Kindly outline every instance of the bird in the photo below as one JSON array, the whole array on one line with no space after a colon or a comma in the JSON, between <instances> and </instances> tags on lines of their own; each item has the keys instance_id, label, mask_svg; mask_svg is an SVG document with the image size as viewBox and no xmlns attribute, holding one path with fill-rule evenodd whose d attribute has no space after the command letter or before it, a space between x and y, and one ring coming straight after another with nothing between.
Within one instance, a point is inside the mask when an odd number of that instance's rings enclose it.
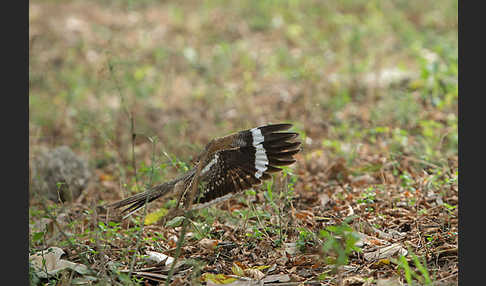
<instances>
[{"instance_id":1,"label":"bird","mask_svg":"<svg viewBox=\"0 0 486 286\"><path fill-rule=\"evenodd\" d=\"M121 212L125 218L136 212L146 204L158 199L178 199L176 208L183 205L188 209L201 209L216 203L224 201L243 191L254 187L271 178L270 174L282 171L278 166L287 166L296 162L294 155L301 151L301 142L292 140L300 135L295 132L284 132L293 126L289 123L278 123L265 125L241 131L222 137L213 139L207 144L202 152L196 156L194 167L188 171L167 182L152 187L146 191L107 205L115 209L124 208Z\"/></svg>"}]
</instances>

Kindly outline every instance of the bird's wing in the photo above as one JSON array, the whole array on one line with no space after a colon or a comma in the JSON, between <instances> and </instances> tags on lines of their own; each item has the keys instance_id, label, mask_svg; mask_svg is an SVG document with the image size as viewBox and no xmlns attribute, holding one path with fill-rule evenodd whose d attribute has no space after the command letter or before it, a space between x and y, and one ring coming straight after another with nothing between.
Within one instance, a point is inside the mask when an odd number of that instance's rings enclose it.
<instances>
[{"instance_id":1,"label":"bird's wing","mask_svg":"<svg viewBox=\"0 0 486 286\"><path fill-rule=\"evenodd\" d=\"M282 166L289 165L295 162L293 156L300 151L300 142L291 142L291 140L297 137L299 133L289 132L276 132L278 131L290 129L291 124L276 124L274 125L268 125L242 131L223 138L226 143L230 142L230 149L224 149L216 151L206 160L201 172L201 190L196 198L195 203L205 203L224 196L230 193L236 193L259 184L263 181L271 178L269 173L281 171L277 166Z\"/></svg>"},{"instance_id":2,"label":"bird's wing","mask_svg":"<svg viewBox=\"0 0 486 286\"><path fill-rule=\"evenodd\" d=\"M207 157L201 170L201 188L199 194L195 199L197 203L213 202L227 194L236 193L259 184L264 180L271 178L269 173L281 171L277 166L289 165L295 162L292 156L299 152L300 142L290 142L299 135L292 132L277 132L287 130L293 125L289 124L273 124L254 128L238 132L215 140L206 146ZM128 206L122 211L131 214L149 202L159 198L174 195L175 186L181 186L181 191L184 197L196 172L195 168L171 181L153 187L149 190L106 206L117 208Z\"/></svg>"}]
</instances>

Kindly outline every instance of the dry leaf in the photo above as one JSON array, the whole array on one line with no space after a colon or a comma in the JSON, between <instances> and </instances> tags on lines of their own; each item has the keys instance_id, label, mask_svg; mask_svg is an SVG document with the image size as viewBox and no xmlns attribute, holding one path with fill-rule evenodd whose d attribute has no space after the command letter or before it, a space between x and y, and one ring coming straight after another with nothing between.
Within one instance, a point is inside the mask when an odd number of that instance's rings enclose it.
<instances>
[{"instance_id":1,"label":"dry leaf","mask_svg":"<svg viewBox=\"0 0 486 286\"><path fill-rule=\"evenodd\" d=\"M366 280L362 277L358 276L351 276L344 278L342 284L348 286L358 286L362 285L365 281Z\"/></svg>"},{"instance_id":2,"label":"dry leaf","mask_svg":"<svg viewBox=\"0 0 486 286\"><path fill-rule=\"evenodd\" d=\"M306 210L302 210L295 213L295 217L300 220L307 221L312 221L314 217L314 214L311 212Z\"/></svg>"},{"instance_id":3,"label":"dry leaf","mask_svg":"<svg viewBox=\"0 0 486 286\"><path fill-rule=\"evenodd\" d=\"M373 252L366 253L364 254L364 258L369 261L371 260L375 260L393 257L393 256L398 255L398 256L403 255L403 256L407 255L408 251L402 247L400 243L396 243L389 246L383 247Z\"/></svg>"},{"instance_id":4,"label":"dry leaf","mask_svg":"<svg viewBox=\"0 0 486 286\"><path fill-rule=\"evenodd\" d=\"M264 283L272 283L281 282L279 283L289 282L290 280L290 276L286 274L278 274L274 275L269 275L262 279L261 281Z\"/></svg>"},{"instance_id":5,"label":"dry leaf","mask_svg":"<svg viewBox=\"0 0 486 286\"><path fill-rule=\"evenodd\" d=\"M46 250L40 252L30 256L29 259L36 271L37 276L43 278L47 278L54 275L63 270L67 269L71 269L81 274L86 274L90 272L86 265L71 262L66 260L60 259L60 257L64 254L63 250L57 247L51 247ZM42 262L45 261L45 264Z\"/></svg>"},{"instance_id":6,"label":"dry leaf","mask_svg":"<svg viewBox=\"0 0 486 286\"><path fill-rule=\"evenodd\" d=\"M320 193L318 196L318 197L320 201L320 206L323 207L328 203L330 199L328 195L325 193Z\"/></svg>"},{"instance_id":7,"label":"dry leaf","mask_svg":"<svg viewBox=\"0 0 486 286\"><path fill-rule=\"evenodd\" d=\"M348 207L348 212L347 216L353 216L355 214L353 209L349 204Z\"/></svg>"},{"instance_id":8,"label":"dry leaf","mask_svg":"<svg viewBox=\"0 0 486 286\"><path fill-rule=\"evenodd\" d=\"M212 250L218 245L219 241L217 240L215 240L204 238L197 243L204 248L210 250Z\"/></svg>"},{"instance_id":9,"label":"dry leaf","mask_svg":"<svg viewBox=\"0 0 486 286\"><path fill-rule=\"evenodd\" d=\"M375 182L374 178L369 175L370 174L366 174L361 176L355 177L351 180L351 184L355 187L360 187L366 185L372 184Z\"/></svg>"},{"instance_id":10,"label":"dry leaf","mask_svg":"<svg viewBox=\"0 0 486 286\"><path fill-rule=\"evenodd\" d=\"M237 275L238 276L244 276L244 272L243 270L237 263L233 262L232 270L233 274Z\"/></svg>"},{"instance_id":11,"label":"dry leaf","mask_svg":"<svg viewBox=\"0 0 486 286\"><path fill-rule=\"evenodd\" d=\"M160 263L165 262L164 265L169 265L173 263L174 259L173 257L170 257L162 253L152 251L148 251L146 252L148 256L146 259L151 262Z\"/></svg>"},{"instance_id":12,"label":"dry leaf","mask_svg":"<svg viewBox=\"0 0 486 286\"><path fill-rule=\"evenodd\" d=\"M296 254L297 252L297 246L295 242L291 242L293 243L284 243L284 246L285 252L292 256Z\"/></svg>"},{"instance_id":13,"label":"dry leaf","mask_svg":"<svg viewBox=\"0 0 486 286\"><path fill-rule=\"evenodd\" d=\"M391 278L387 279L378 279L376 282L376 286L400 286L403 284L397 279L399 278Z\"/></svg>"},{"instance_id":14,"label":"dry leaf","mask_svg":"<svg viewBox=\"0 0 486 286\"><path fill-rule=\"evenodd\" d=\"M286 264L289 260L286 254L286 251L279 250L278 254L279 253L281 255L280 258L276 259L276 261L275 261L278 265L282 265L282 266Z\"/></svg>"},{"instance_id":15,"label":"dry leaf","mask_svg":"<svg viewBox=\"0 0 486 286\"><path fill-rule=\"evenodd\" d=\"M260 280L266 275L259 270L257 269L245 269L244 272L246 277L249 277L256 280Z\"/></svg>"},{"instance_id":16,"label":"dry leaf","mask_svg":"<svg viewBox=\"0 0 486 286\"><path fill-rule=\"evenodd\" d=\"M176 247L178 239L179 238L175 235L170 235L168 239L168 243L170 247Z\"/></svg>"},{"instance_id":17,"label":"dry leaf","mask_svg":"<svg viewBox=\"0 0 486 286\"><path fill-rule=\"evenodd\" d=\"M234 281L229 283L225 283L224 285L229 286L257 286L261 285L258 281L248 280L236 280ZM223 285L214 282L211 280L209 280L206 285L208 286Z\"/></svg>"}]
</instances>

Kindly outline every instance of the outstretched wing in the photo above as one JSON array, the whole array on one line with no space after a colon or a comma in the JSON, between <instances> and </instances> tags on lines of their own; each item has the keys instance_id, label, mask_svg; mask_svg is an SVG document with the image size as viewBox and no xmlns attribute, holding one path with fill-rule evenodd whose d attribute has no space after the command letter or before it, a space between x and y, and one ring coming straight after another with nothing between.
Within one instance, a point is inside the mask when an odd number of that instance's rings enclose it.
<instances>
[{"instance_id":1,"label":"outstretched wing","mask_svg":"<svg viewBox=\"0 0 486 286\"><path fill-rule=\"evenodd\" d=\"M289 124L276 124L263 126L239 132L222 138L230 144L230 149L224 149L214 152L207 161L201 172L201 182L202 188L194 203L206 203L231 193L236 193L259 184L263 181L271 178L270 173L283 170L277 167L282 166L289 165L295 162L293 156L300 151L300 142L291 142L291 140L297 137L299 133L289 132L277 132L288 129L293 125Z\"/></svg>"},{"instance_id":2,"label":"outstretched wing","mask_svg":"<svg viewBox=\"0 0 486 286\"><path fill-rule=\"evenodd\" d=\"M199 206L204 207L205 203L211 203L221 201L225 195L239 192L259 184L263 181L271 178L270 173L281 171L277 166L289 165L295 162L293 155L299 152L300 142L290 142L299 135L292 132L278 132L288 130L292 124L273 124L259 127L239 132L214 140L208 144L202 154L208 155L201 170L201 188L199 194L195 199ZM196 172L196 167L171 181L154 187L147 191L108 205L115 208L126 207L123 212L129 212L126 217L141 208L146 203L162 197L173 195L173 191L179 186L183 196L193 179ZM180 191L176 190L176 195Z\"/></svg>"}]
</instances>

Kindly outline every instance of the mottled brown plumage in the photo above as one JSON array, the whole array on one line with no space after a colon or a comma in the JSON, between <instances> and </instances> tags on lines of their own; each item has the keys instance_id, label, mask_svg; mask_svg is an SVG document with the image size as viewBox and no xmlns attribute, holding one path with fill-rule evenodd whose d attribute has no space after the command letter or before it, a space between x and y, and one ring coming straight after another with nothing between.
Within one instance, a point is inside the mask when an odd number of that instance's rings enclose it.
<instances>
[{"instance_id":1,"label":"mottled brown plumage","mask_svg":"<svg viewBox=\"0 0 486 286\"><path fill-rule=\"evenodd\" d=\"M281 132L289 129L292 124L273 124L242 131L223 137L214 139L208 144L198 157L196 164L193 169L168 182L153 187L147 191L109 205L107 206L117 208L128 206L122 211L130 214L142 207L145 203L161 198L178 198L178 206L182 204L190 206L194 203L198 204L198 209L210 203L221 201L228 198L230 194L235 194L262 183L263 180L271 179L270 173L282 171L277 167L293 164L296 160L292 157L300 151L300 142L290 142L299 135L293 132ZM199 174L197 192L193 196L190 190L196 174ZM193 200L189 199L192 195Z\"/></svg>"}]
</instances>

